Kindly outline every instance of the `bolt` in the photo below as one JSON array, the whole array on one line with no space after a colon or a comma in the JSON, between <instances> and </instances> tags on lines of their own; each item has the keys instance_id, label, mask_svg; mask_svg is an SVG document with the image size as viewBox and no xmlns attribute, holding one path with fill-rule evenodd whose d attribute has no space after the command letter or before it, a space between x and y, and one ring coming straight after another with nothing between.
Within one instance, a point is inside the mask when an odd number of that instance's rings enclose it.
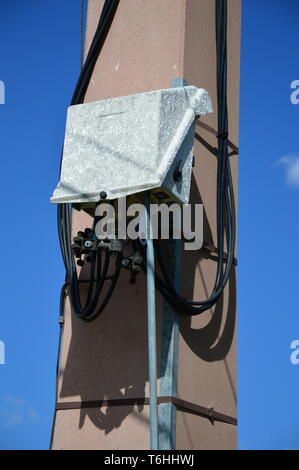
<instances>
[{"instance_id":1,"label":"bolt","mask_svg":"<svg viewBox=\"0 0 299 470\"><path fill-rule=\"evenodd\" d=\"M134 265L133 268L132 268L135 273L139 273L141 271L141 267L139 266Z\"/></svg>"},{"instance_id":2,"label":"bolt","mask_svg":"<svg viewBox=\"0 0 299 470\"><path fill-rule=\"evenodd\" d=\"M174 181L177 182L181 181L182 177L182 163L183 162L179 161L177 166L174 171L173 176Z\"/></svg>"},{"instance_id":3,"label":"bolt","mask_svg":"<svg viewBox=\"0 0 299 470\"><path fill-rule=\"evenodd\" d=\"M124 267L128 267L130 263L130 262L128 258L124 258L122 261L122 266Z\"/></svg>"},{"instance_id":4,"label":"bolt","mask_svg":"<svg viewBox=\"0 0 299 470\"><path fill-rule=\"evenodd\" d=\"M106 199L107 197L107 193L105 191L101 191L100 194L100 198L102 199Z\"/></svg>"}]
</instances>

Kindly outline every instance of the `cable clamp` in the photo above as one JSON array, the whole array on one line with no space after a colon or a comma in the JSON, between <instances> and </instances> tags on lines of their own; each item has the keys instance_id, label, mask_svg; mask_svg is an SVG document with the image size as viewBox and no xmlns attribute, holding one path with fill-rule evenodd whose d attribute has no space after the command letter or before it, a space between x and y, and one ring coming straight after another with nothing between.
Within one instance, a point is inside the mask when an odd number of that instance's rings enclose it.
<instances>
[{"instance_id":1,"label":"cable clamp","mask_svg":"<svg viewBox=\"0 0 299 470\"><path fill-rule=\"evenodd\" d=\"M208 418L213 426L215 419L214 412L214 408L212 407L210 408L209 409L208 414Z\"/></svg>"},{"instance_id":2,"label":"cable clamp","mask_svg":"<svg viewBox=\"0 0 299 470\"><path fill-rule=\"evenodd\" d=\"M217 134L217 138L220 140L227 140L228 138L228 132L225 132Z\"/></svg>"}]
</instances>

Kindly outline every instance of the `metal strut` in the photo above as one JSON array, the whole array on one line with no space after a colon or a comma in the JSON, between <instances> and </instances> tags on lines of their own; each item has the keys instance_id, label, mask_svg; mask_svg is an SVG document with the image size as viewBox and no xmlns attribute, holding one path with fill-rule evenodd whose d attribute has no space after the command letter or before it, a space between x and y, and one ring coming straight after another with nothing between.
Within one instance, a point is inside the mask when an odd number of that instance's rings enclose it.
<instances>
[{"instance_id":1,"label":"metal strut","mask_svg":"<svg viewBox=\"0 0 299 470\"><path fill-rule=\"evenodd\" d=\"M156 317L155 294L155 264L153 240L153 232L150 214L150 197L147 193L145 196L146 216L146 239L147 269L147 304L148 326L148 354L149 376L149 393L150 415L150 444L151 450L158 450L159 446L158 437L158 411L157 388L157 360L156 337Z\"/></svg>"}]
</instances>

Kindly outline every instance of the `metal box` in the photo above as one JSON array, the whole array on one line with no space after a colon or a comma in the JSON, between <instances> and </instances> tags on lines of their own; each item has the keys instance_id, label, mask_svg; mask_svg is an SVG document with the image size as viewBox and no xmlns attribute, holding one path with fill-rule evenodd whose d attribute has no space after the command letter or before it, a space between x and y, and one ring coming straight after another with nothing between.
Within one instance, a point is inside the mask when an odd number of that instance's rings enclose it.
<instances>
[{"instance_id":1,"label":"metal box","mask_svg":"<svg viewBox=\"0 0 299 470\"><path fill-rule=\"evenodd\" d=\"M212 112L211 101L207 91L191 86L180 87L160 90L72 106L68 108L66 128L60 181L51 198L51 203L78 203L83 207L89 203L94 203L104 199L111 200L152 189L158 200L174 200L186 204L189 199L193 154L195 125L194 120L196 116Z\"/></svg>"}]
</instances>

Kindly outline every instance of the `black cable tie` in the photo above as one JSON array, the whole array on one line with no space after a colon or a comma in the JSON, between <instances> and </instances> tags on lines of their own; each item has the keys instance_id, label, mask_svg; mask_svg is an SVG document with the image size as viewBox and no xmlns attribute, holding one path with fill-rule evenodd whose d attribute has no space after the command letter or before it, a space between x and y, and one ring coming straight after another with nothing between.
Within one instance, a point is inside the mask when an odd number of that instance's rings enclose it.
<instances>
[{"instance_id":1,"label":"black cable tie","mask_svg":"<svg viewBox=\"0 0 299 470\"><path fill-rule=\"evenodd\" d=\"M210 409L209 407L208 418L213 426L215 419L214 413L214 409L212 406Z\"/></svg>"},{"instance_id":2,"label":"black cable tie","mask_svg":"<svg viewBox=\"0 0 299 470\"><path fill-rule=\"evenodd\" d=\"M228 132L224 132L224 133L217 134L217 138L220 140L227 140L228 138Z\"/></svg>"}]
</instances>

